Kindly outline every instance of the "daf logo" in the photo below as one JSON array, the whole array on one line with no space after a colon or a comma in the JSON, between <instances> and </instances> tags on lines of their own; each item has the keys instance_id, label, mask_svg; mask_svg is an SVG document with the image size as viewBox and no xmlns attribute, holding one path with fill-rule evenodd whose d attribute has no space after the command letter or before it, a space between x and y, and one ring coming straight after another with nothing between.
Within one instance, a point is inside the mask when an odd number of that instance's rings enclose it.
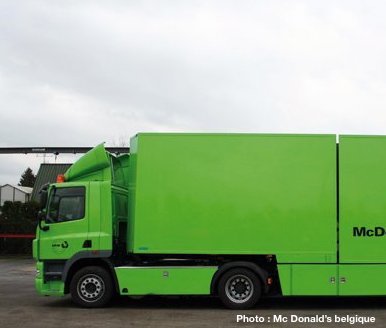
<instances>
[{"instance_id":1,"label":"daf logo","mask_svg":"<svg viewBox=\"0 0 386 328\"><path fill-rule=\"evenodd\" d=\"M64 242L59 243L61 242L56 242L52 244L52 247L55 248L61 248L65 249L69 247L69 245L67 241L62 241Z\"/></svg>"}]
</instances>

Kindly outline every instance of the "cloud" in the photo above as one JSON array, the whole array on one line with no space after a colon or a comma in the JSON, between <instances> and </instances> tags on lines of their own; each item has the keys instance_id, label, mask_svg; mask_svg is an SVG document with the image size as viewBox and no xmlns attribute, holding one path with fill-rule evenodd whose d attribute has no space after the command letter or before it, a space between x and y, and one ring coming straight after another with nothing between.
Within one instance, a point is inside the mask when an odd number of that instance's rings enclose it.
<instances>
[{"instance_id":1,"label":"cloud","mask_svg":"<svg viewBox=\"0 0 386 328\"><path fill-rule=\"evenodd\" d=\"M386 23L383 16L385 5L382 1L241 1L162 1L127 2L123 1L17 1L3 0L0 5L0 146L88 146L129 137L139 131L194 131L331 133L385 134L386 114L385 56L386 52ZM18 165L4 159L0 163L0 184L11 177L10 164L24 170L24 156Z\"/></svg>"}]
</instances>

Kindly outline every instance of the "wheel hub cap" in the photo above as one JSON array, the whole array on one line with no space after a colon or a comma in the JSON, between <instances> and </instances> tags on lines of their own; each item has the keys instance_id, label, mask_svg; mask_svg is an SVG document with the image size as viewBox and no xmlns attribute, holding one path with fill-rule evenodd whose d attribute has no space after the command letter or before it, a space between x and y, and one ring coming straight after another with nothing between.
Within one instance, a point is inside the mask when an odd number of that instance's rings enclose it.
<instances>
[{"instance_id":1,"label":"wheel hub cap","mask_svg":"<svg viewBox=\"0 0 386 328\"><path fill-rule=\"evenodd\" d=\"M236 275L229 278L226 283L225 287L225 291L227 296L232 302L239 303L243 303L248 301L252 297L253 293L253 284L250 278L244 275Z\"/></svg>"},{"instance_id":2,"label":"wheel hub cap","mask_svg":"<svg viewBox=\"0 0 386 328\"><path fill-rule=\"evenodd\" d=\"M81 299L86 302L94 302L98 300L103 296L104 292L104 283L102 278L97 275L93 274L89 274L87 275L86 275L80 279L77 286L78 294Z\"/></svg>"}]
</instances>

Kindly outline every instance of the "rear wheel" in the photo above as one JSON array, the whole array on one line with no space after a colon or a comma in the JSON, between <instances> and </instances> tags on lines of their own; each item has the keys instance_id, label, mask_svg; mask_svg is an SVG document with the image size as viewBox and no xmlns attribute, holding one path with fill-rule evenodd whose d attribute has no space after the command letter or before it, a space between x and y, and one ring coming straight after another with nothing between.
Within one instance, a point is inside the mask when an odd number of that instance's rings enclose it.
<instances>
[{"instance_id":1,"label":"rear wheel","mask_svg":"<svg viewBox=\"0 0 386 328\"><path fill-rule=\"evenodd\" d=\"M218 287L218 295L225 306L232 309L247 309L253 307L259 299L261 295L261 283L257 275L248 269L240 268L235 268L224 273L219 282Z\"/></svg>"},{"instance_id":2,"label":"rear wheel","mask_svg":"<svg viewBox=\"0 0 386 328\"><path fill-rule=\"evenodd\" d=\"M75 274L70 283L70 291L72 299L75 303L83 307L93 308L94 307L102 307L108 304L112 297L113 297L114 289L113 283L110 275L108 271L101 267L93 266L89 266L81 269Z\"/></svg>"}]
</instances>

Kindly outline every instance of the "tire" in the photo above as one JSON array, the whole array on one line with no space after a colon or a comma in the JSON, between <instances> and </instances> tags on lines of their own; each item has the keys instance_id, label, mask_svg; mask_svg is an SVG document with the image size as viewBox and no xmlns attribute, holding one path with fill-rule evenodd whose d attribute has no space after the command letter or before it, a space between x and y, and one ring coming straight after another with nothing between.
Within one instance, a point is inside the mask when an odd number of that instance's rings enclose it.
<instances>
[{"instance_id":1,"label":"tire","mask_svg":"<svg viewBox=\"0 0 386 328\"><path fill-rule=\"evenodd\" d=\"M236 269L231 269L223 274L220 279L218 285L218 294L223 304L230 309L248 309L254 306L260 298L262 288L260 279L255 273L250 270L242 268L234 268Z\"/></svg>"},{"instance_id":2,"label":"tire","mask_svg":"<svg viewBox=\"0 0 386 328\"><path fill-rule=\"evenodd\" d=\"M73 302L81 307L92 308L104 307L109 303L113 296L114 292L114 286L109 272L103 268L98 266L87 266L76 272L71 281L70 286L70 291Z\"/></svg>"}]
</instances>

